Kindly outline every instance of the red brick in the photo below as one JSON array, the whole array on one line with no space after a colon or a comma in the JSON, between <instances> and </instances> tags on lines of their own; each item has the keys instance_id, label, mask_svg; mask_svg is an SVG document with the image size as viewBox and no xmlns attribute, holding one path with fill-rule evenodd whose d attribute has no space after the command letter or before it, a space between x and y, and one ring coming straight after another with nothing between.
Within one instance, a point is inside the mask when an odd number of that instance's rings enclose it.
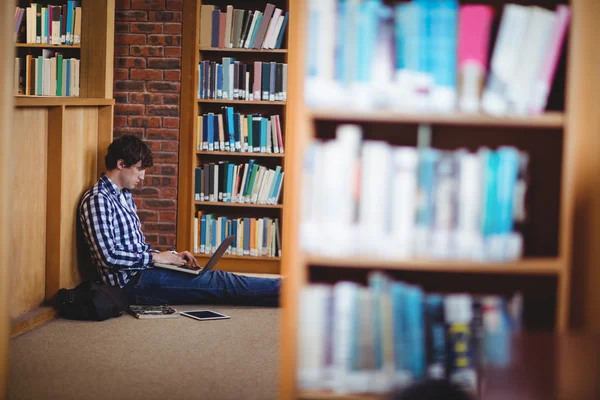
<instances>
[{"instance_id":1,"label":"red brick","mask_svg":"<svg viewBox=\"0 0 600 400\"><path fill-rule=\"evenodd\" d=\"M127 116L119 116L115 115L114 117L114 121L113 126L118 127L126 127L127 125Z\"/></svg>"},{"instance_id":2,"label":"red brick","mask_svg":"<svg viewBox=\"0 0 600 400\"><path fill-rule=\"evenodd\" d=\"M140 196L146 198L158 198L160 194L159 189L154 187L141 187L143 188L136 189L136 193Z\"/></svg>"},{"instance_id":3,"label":"red brick","mask_svg":"<svg viewBox=\"0 0 600 400\"><path fill-rule=\"evenodd\" d=\"M181 78L181 73L180 71L168 70L169 71L164 71L164 80L169 81L175 81L179 82Z\"/></svg>"},{"instance_id":4,"label":"red brick","mask_svg":"<svg viewBox=\"0 0 600 400\"><path fill-rule=\"evenodd\" d=\"M146 141L146 142L150 147L150 148L153 152L156 151L160 151L162 147L161 144L161 142L157 141ZM151 175L155 173L152 171L157 170L157 171L160 169L159 166L153 166L151 169L151 171L147 173L153 172L151 174Z\"/></svg>"},{"instance_id":5,"label":"red brick","mask_svg":"<svg viewBox=\"0 0 600 400\"><path fill-rule=\"evenodd\" d=\"M163 104L163 95L155 93L129 93L129 102L139 104Z\"/></svg>"},{"instance_id":6,"label":"red brick","mask_svg":"<svg viewBox=\"0 0 600 400\"><path fill-rule=\"evenodd\" d=\"M142 139L143 139L144 134L144 130L141 128L119 127L118 127L114 129L114 137L117 138L126 135L133 135Z\"/></svg>"},{"instance_id":7,"label":"red brick","mask_svg":"<svg viewBox=\"0 0 600 400\"><path fill-rule=\"evenodd\" d=\"M162 211L161 213L160 211L160 216L159 218L160 222L176 222L176 217L177 213L175 212L168 212Z\"/></svg>"},{"instance_id":8,"label":"red brick","mask_svg":"<svg viewBox=\"0 0 600 400\"><path fill-rule=\"evenodd\" d=\"M128 22L116 22L115 25L115 32L118 33L128 33L130 30L130 23Z\"/></svg>"},{"instance_id":9,"label":"red brick","mask_svg":"<svg viewBox=\"0 0 600 400\"><path fill-rule=\"evenodd\" d=\"M175 69L179 70L181 67L181 59L175 58L152 58L148 60L148 68L165 69Z\"/></svg>"},{"instance_id":10,"label":"red brick","mask_svg":"<svg viewBox=\"0 0 600 400\"><path fill-rule=\"evenodd\" d=\"M148 16L146 11L133 10L131 11L116 11L115 16L115 21L119 21L123 22L127 21L134 22L143 22L148 20Z\"/></svg>"},{"instance_id":11,"label":"red brick","mask_svg":"<svg viewBox=\"0 0 600 400\"><path fill-rule=\"evenodd\" d=\"M139 57L115 57L115 67L122 68L146 68L146 59Z\"/></svg>"},{"instance_id":12,"label":"red brick","mask_svg":"<svg viewBox=\"0 0 600 400\"><path fill-rule=\"evenodd\" d=\"M144 105L130 104L116 104L114 107L114 111L115 115L143 115L144 113Z\"/></svg>"},{"instance_id":13,"label":"red brick","mask_svg":"<svg viewBox=\"0 0 600 400\"><path fill-rule=\"evenodd\" d=\"M179 130L175 129L167 129L150 128L146 129L146 139L155 140L178 140L179 136Z\"/></svg>"},{"instance_id":14,"label":"red brick","mask_svg":"<svg viewBox=\"0 0 600 400\"><path fill-rule=\"evenodd\" d=\"M150 177L151 179L151 184L154 186L160 186L161 184L161 179L162 178L153 176L154 177Z\"/></svg>"},{"instance_id":15,"label":"red brick","mask_svg":"<svg viewBox=\"0 0 600 400\"><path fill-rule=\"evenodd\" d=\"M130 69L130 76L131 80L142 80L146 81L153 80L159 80L163 79L163 70L141 69Z\"/></svg>"},{"instance_id":16,"label":"red brick","mask_svg":"<svg viewBox=\"0 0 600 400\"><path fill-rule=\"evenodd\" d=\"M180 23L165 23L163 26L163 33L166 34L181 35L182 33L182 24Z\"/></svg>"},{"instance_id":17,"label":"red brick","mask_svg":"<svg viewBox=\"0 0 600 400\"><path fill-rule=\"evenodd\" d=\"M174 235L165 234L161 234L159 238L159 247L163 248L165 251L176 247L176 236Z\"/></svg>"},{"instance_id":18,"label":"red brick","mask_svg":"<svg viewBox=\"0 0 600 400\"><path fill-rule=\"evenodd\" d=\"M143 224L144 230L144 231L148 232L152 232L161 233L159 232L175 233L176 231L176 225L173 223L145 223L147 224Z\"/></svg>"},{"instance_id":19,"label":"red brick","mask_svg":"<svg viewBox=\"0 0 600 400\"><path fill-rule=\"evenodd\" d=\"M157 222L159 219L159 213L155 211L143 210L138 210L138 215L142 223L149 222ZM164 221L167 222L172 222L170 221Z\"/></svg>"},{"instance_id":20,"label":"red brick","mask_svg":"<svg viewBox=\"0 0 600 400\"><path fill-rule=\"evenodd\" d=\"M175 165L162 165L161 170L161 174L164 176L176 176L177 174L177 166Z\"/></svg>"},{"instance_id":21,"label":"red brick","mask_svg":"<svg viewBox=\"0 0 600 400\"><path fill-rule=\"evenodd\" d=\"M162 106L149 105L146 110L147 114L147 115L164 116L170 116L179 117L179 107L175 106L170 106L160 105Z\"/></svg>"},{"instance_id":22,"label":"red brick","mask_svg":"<svg viewBox=\"0 0 600 400\"><path fill-rule=\"evenodd\" d=\"M148 35L147 40L148 44L152 45L169 46L181 46L181 35Z\"/></svg>"},{"instance_id":23,"label":"red brick","mask_svg":"<svg viewBox=\"0 0 600 400\"><path fill-rule=\"evenodd\" d=\"M119 91L137 91L139 92L144 91L145 83L146 82L140 81L132 81L129 80L125 81L116 81L115 84L115 89Z\"/></svg>"},{"instance_id":24,"label":"red brick","mask_svg":"<svg viewBox=\"0 0 600 400\"><path fill-rule=\"evenodd\" d=\"M121 69L118 68L114 69L114 80L127 80L129 77L129 70L127 69Z\"/></svg>"},{"instance_id":25,"label":"red brick","mask_svg":"<svg viewBox=\"0 0 600 400\"><path fill-rule=\"evenodd\" d=\"M182 22L182 12L178 11L148 11L148 17L149 21L164 22Z\"/></svg>"},{"instance_id":26,"label":"red brick","mask_svg":"<svg viewBox=\"0 0 600 400\"><path fill-rule=\"evenodd\" d=\"M129 46L127 45L115 45L114 48L114 55L117 56L125 56L129 55Z\"/></svg>"},{"instance_id":27,"label":"red brick","mask_svg":"<svg viewBox=\"0 0 600 400\"><path fill-rule=\"evenodd\" d=\"M178 154L173 152L154 152L153 154L153 158L155 163L177 163L178 161Z\"/></svg>"},{"instance_id":28,"label":"red brick","mask_svg":"<svg viewBox=\"0 0 600 400\"><path fill-rule=\"evenodd\" d=\"M114 34L115 38L114 43L117 44L138 45L142 45L146 44L146 36L141 34L134 34L128 33L126 34Z\"/></svg>"},{"instance_id":29,"label":"red brick","mask_svg":"<svg viewBox=\"0 0 600 400\"><path fill-rule=\"evenodd\" d=\"M143 199L134 197L134 201L138 210L143 208L144 204Z\"/></svg>"},{"instance_id":30,"label":"red brick","mask_svg":"<svg viewBox=\"0 0 600 400\"><path fill-rule=\"evenodd\" d=\"M138 10L165 10L165 0L132 0L132 8Z\"/></svg>"},{"instance_id":31,"label":"red brick","mask_svg":"<svg viewBox=\"0 0 600 400\"><path fill-rule=\"evenodd\" d=\"M179 99L180 95L178 94L163 94L163 104L168 105L179 105Z\"/></svg>"},{"instance_id":32,"label":"red brick","mask_svg":"<svg viewBox=\"0 0 600 400\"><path fill-rule=\"evenodd\" d=\"M172 210L176 208L176 203L174 200L168 199L165 200L161 199L145 199L144 203L146 207L146 209L161 209Z\"/></svg>"},{"instance_id":33,"label":"red brick","mask_svg":"<svg viewBox=\"0 0 600 400\"><path fill-rule=\"evenodd\" d=\"M123 104L128 103L128 94L125 92L120 92L114 91L113 94L113 96L117 104Z\"/></svg>"},{"instance_id":34,"label":"red brick","mask_svg":"<svg viewBox=\"0 0 600 400\"><path fill-rule=\"evenodd\" d=\"M179 128L179 118L175 117L164 117L163 120L163 127L168 128Z\"/></svg>"},{"instance_id":35,"label":"red brick","mask_svg":"<svg viewBox=\"0 0 600 400\"><path fill-rule=\"evenodd\" d=\"M180 88L181 86L180 82L164 81L148 81L146 84L146 90L150 92L180 92Z\"/></svg>"},{"instance_id":36,"label":"red brick","mask_svg":"<svg viewBox=\"0 0 600 400\"><path fill-rule=\"evenodd\" d=\"M163 141L165 142L160 142L161 144L161 150L166 151L178 151L179 149L179 143L175 141ZM164 119L166 118L163 118L163 125L164 123Z\"/></svg>"},{"instance_id":37,"label":"red brick","mask_svg":"<svg viewBox=\"0 0 600 400\"><path fill-rule=\"evenodd\" d=\"M182 51L180 47L165 47L164 50L164 55L167 57L181 57L182 55Z\"/></svg>"},{"instance_id":38,"label":"red brick","mask_svg":"<svg viewBox=\"0 0 600 400\"><path fill-rule=\"evenodd\" d=\"M128 126L132 127L151 128L161 128L161 117L156 117L141 116L137 117L128 117Z\"/></svg>"},{"instance_id":39,"label":"red brick","mask_svg":"<svg viewBox=\"0 0 600 400\"><path fill-rule=\"evenodd\" d=\"M158 34L163 33L163 28L162 24L156 23L131 23L130 31L133 33L154 34Z\"/></svg>"},{"instance_id":40,"label":"red brick","mask_svg":"<svg viewBox=\"0 0 600 400\"><path fill-rule=\"evenodd\" d=\"M177 187L177 178L175 177L163 177L161 180L161 184L162 186Z\"/></svg>"},{"instance_id":41,"label":"red brick","mask_svg":"<svg viewBox=\"0 0 600 400\"><path fill-rule=\"evenodd\" d=\"M145 241L152 246L153 249L161 251L159 247L157 247L158 241L158 235L154 234L145 234Z\"/></svg>"},{"instance_id":42,"label":"red brick","mask_svg":"<svg viewBox=\"0 0 600 400\"><path fill-rule=\"evenodd\" d=\"M167 0L167 10L182 10L183 8L183 0Z\"/></svg>"},{"instance_id":43,"label":"red brick","mask_svg":"<svg viewBox=\"0 0 600 400\"><path fill-rule=\"evenodd\" d=\"M118 10L126 10L131 8L131 1L129 0L116 0L115 5L115 9Z\"/></svg>"}]
</instances>

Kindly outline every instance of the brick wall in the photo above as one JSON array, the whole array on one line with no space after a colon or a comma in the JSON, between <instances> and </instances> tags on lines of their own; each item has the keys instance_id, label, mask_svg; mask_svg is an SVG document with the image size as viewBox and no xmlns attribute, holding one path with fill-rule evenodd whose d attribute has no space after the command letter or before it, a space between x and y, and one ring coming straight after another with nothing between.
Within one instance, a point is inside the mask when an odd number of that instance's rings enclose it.
<instances>
[{"instance_id":1,"label":"brick wall","mask_svg":"<svg viewBox=\"0 0 600 400\"><path fill-rule=\"evenodd\" d=\"M114 79L114 94L116 101L114 123L114 137L126 134L133 134L145 140L153 149L155 165L147 171L143 187L135 190L134 194L147 242L157 249L175 248L176 240L177 181L178 169L181 61L181 41L183 0L116 0Z\"/></svg>"}]
</instances>

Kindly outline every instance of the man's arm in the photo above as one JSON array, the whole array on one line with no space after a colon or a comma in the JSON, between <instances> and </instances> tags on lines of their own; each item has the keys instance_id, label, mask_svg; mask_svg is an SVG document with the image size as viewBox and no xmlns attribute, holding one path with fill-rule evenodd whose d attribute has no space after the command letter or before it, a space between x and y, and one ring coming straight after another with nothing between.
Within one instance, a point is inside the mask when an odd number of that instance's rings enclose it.
<instances>
[{"instance_id":1,"label":"man's arm","mask_svg":"<svg viewBox=\"0 0 600 400\"><path fill-rule=\"evenodd\" d=\"M90 250L103 265L107 267L116 268L124 270L141 270L150 267L153 258L148 249L139 253L126 251L117 247L113 235L113 215L114 211L109 201L103 195L98 195L89 197L82 202L80 213L80 220L87 239Z\"/></svg>"}]
</instances>

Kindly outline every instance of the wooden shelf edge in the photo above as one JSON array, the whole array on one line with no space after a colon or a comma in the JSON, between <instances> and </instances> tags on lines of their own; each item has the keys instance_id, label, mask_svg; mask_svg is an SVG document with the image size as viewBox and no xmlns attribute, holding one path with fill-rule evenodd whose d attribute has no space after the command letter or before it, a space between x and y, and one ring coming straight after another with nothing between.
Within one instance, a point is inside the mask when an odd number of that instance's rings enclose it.
<instances>
[{"instance_id":1,"label":"wooden shelf edge","mask_svg":"<svg viewBox=\"0 0 600 400\"><path fill-rule=\"evenodd\" d=\"M511 262L478 263L480 262L448 260L450 261L421 259L409 260L381 260L365 257L350 257L338 258L310 255L304 255L306 263L311 266L318 266L348 268L366 268L396 270L437 272L490 274L522 274L545 275L557 275L561 273L564 265L560 258L528 258Z\"/></svg>"},{"instance_id":2,"label":"wooden shelf edge","mask_svg":"<svg viewBox=\"0 0 600 400\"><path fill-rule=\"evenodd\" d=\"M217 206L231 207L250 208L261 208L280 209L284 206L280 204L275 205L265 204L239 203L234 203L214 202L198 201L194 201L194 204L198 205Z\"/></svg>"},{"instance_id":3,"label":"wooden shelf edge","mask_svg":"<svg viewBox=\"0 0 600 400\"><path fill-rule=\"evenodd\" d=\"M196 151L196 155L217 156L233 156L246 157L250 157L279 158L284 158L286 153L272 153L238 152L214 151Z\"/></svg>"},{"instance_id":4,"label":"wooden shelf edge","mask_svg":"<svg viewBox=\"0 0 600 400\"><path fill-rule=\"evenodd\" d=\"M204 47L203 46L199 47L199 51L210 52L236 52L259 53L275 53L273 54L282 53L288 53L287 49L257 49L235 48L224 48Z\"/></svg>"},{"instance_id":5,"label":"wooden shelf edge","mask_svg":"<svg viewBox=\"0 0 600 400\"><path fill-rule=\"evenodd\" d=\"M15 97L15 107L37 107L60 106L106 106L115 105L115 99L95 98L62 97L44 96L24 96L20 95Z\"/></svg>"},{"instance_id":6,"label":"wooden shelf edge","mask_svg":"<svg viewBox=\"0 0 600 400\"><path fill-rule=\"evenodd\" d=\"M20 48L37 48L58 49L80 49L82 45L65 45L41 44L21 43L17 43L16 42L15 47Z\"/></svg>"},{"instance_id":7,"label":"wooden shelf edge","mask_svg":"<svg viewBox=\"0 0 600 400\"><path fill-rule=\"evenodd\" d=\"M482 114L448 113L449 114L433 113L418 113L398 112L389 110L385 111L368 111L348 110L326 109L313 109L308 112L310 118L314 120L349 120L361 122L415 123L426 123L446 125L496 126L503 127L548 128L563 128L565 124L565 115L561 112L549 112L536 116L508 116L498 117Z\"/></svg>"},{"instance_id":8,"label":"wooden shelf edge","mask_svg":"<svg viewBox=\"0 0 600 400\"><path fill-rule=\"evenodd\" d=\"M225 104L232 104L253 105L286 105L287 101L257 101L239 100L217 99L197 99L197 103L202 103Z\"/></svg>"},{"instance_id":9,"label":"wooden shelf edge","mask_svg":"<svg viewBox=\"0 0 600 400\"><path fill-rule=\"evenodd\" d=\"M30 311L11 320L11 326L10 331L11 339L15 337L47 322L57 317L57 312L54 308L47 306L43 306L31 311Z\"/></svg>"},{"instance_id":10,"label":"wooden shelf edge","mask_svg":"<svg viewBox=\"0 0 600 400\"><path fill-rule=\"evenodd\" d=\"M247 256L227 255L223 255L221 259L241 260L252 261L260 261L277 262L281 262L281 257L254 256ZM193 255L197 258L208 258L212 257L212 254L208 254L194 253Z\"/></svg>"},{"instance_id":11,"label":"wooden shelf edge","mask_svg":"<svg viewBox=\"0 0 600 400\"><path fill-rule=\"evenodd\" d=\"M372 394L339 394L331 392L319 391L302 391L298 393L297 399L302 400L381 400L385 397Z\"/></svg>"}]
</instances>

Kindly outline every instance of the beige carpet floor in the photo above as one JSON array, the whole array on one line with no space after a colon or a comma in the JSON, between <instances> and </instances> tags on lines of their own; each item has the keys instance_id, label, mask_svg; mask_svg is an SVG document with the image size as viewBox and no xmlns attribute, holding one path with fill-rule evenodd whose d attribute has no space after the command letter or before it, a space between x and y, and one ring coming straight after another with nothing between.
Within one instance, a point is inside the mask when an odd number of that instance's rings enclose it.
<instances>
[{"instance_id":1,"label":"beige carpet floor","mask_svg":"<svg viewBox=\"0 0 600 400\"><path fill-rule=\"evenodd\" d=\"M58 319L11 340L10 353L9 399L192 399L225 400L229 399L266 400L278 398L279 328L280 309L227 306L179 306L178 311L206 308L232 316L229 320L198 321L181 316L173 319L139 320L129 315L101 322L70 321Z\"/></svg>"}]
</instances>

